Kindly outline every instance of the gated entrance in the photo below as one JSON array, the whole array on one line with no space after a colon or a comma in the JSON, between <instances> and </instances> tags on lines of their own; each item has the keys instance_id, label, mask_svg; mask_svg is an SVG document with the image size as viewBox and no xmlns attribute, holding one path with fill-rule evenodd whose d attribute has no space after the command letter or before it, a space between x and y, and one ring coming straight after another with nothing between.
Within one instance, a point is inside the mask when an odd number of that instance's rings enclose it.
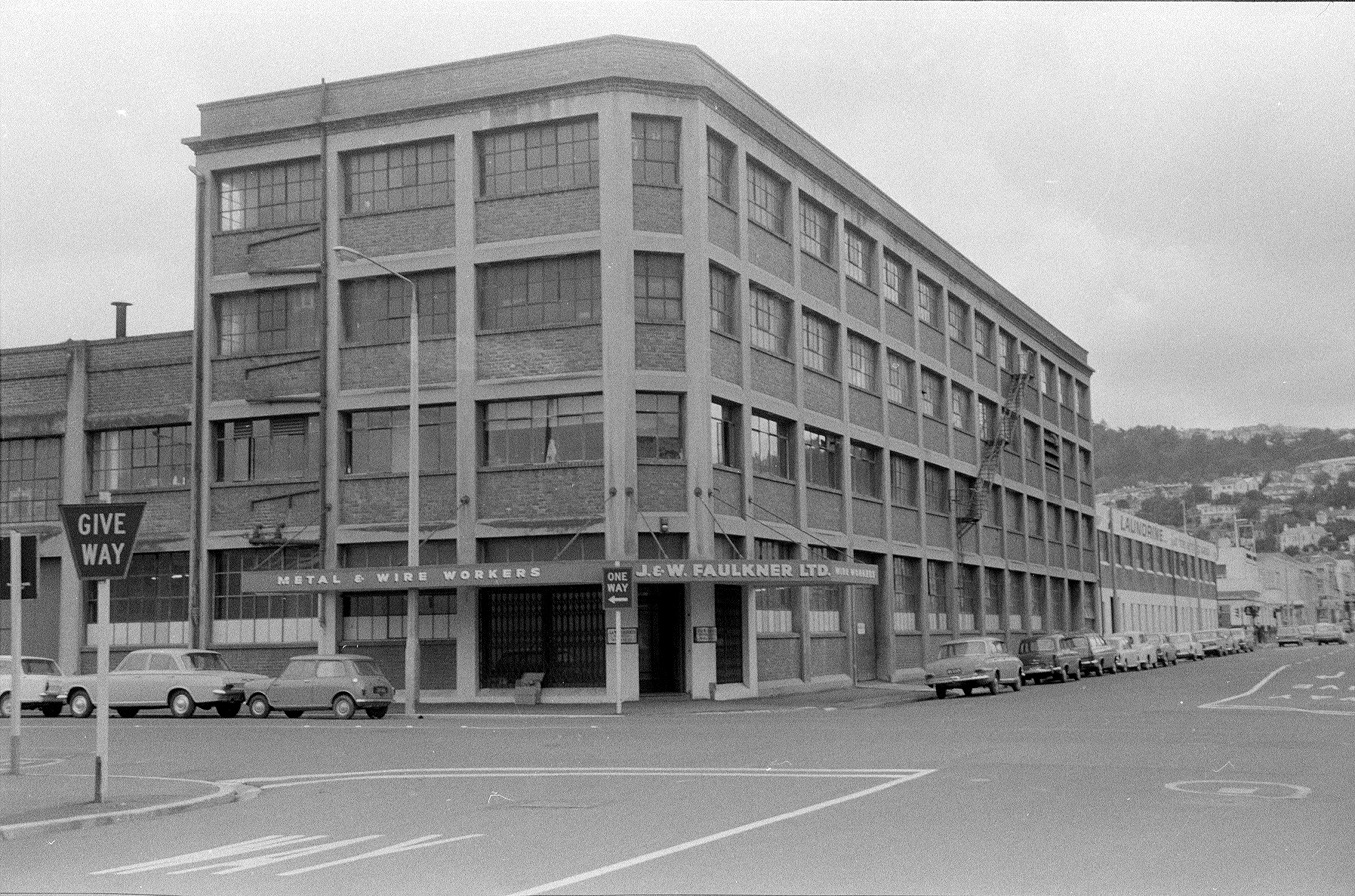
<instances>
[{"instance_id":1,"label":"gated entrance","mask_svg":"<svg viewBox=\"0 0 1355 896\"><path fill-rule=\"evenodd\" d=\"M480 647L480 684L481 688L511 688L525 672L544 672L543 687L601 688L606 687L605 620L600 587L571 587L541 590L481 589L479 599Z\"/></svg>"},{"instance_id":2,"label":"gated entrance","mask_svg":"<svg viewBox=\"0 0 1355 896\"><path fill-rule=\"evenodd\" d=\"M744 632L743 587L730 585L716 585L714 591L714 609L716 629L716 684L744 683Z\"/></svg>"}]
</instances>

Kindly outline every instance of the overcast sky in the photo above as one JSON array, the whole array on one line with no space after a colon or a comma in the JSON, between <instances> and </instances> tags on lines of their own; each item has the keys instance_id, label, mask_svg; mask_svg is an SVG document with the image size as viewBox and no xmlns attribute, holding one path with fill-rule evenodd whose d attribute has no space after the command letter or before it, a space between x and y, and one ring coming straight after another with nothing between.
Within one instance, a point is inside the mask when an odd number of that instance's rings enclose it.
<instances>
[{"instance_id":1,"label":"overcast sky","mask_svg":"<svg viewBox=\"0 0 1355 896\"><path fill-rule=\"evenodd\" d=\"M130 301L131 335L192 328L193 156L180 139L199 133L198 103L448 62L610 33L658 38L697 45L1090 352L1094 415L1114 426L1230 427L1261 422L1327 427L1355 426L1355 4L815 3L382 3L26 3L0 3L0 347L111 337L114 300Z\"/></svg>"}]
</instances>

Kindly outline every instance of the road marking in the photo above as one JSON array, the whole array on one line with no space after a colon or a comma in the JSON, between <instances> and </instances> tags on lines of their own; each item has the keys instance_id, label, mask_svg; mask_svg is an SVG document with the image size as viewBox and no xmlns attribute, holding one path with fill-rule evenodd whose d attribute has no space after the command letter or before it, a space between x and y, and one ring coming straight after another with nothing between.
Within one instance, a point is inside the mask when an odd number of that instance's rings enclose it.
<instances>
[{"instance_id":1,"label":"road marking","mask_svg":"<svg viewBox=\"0 0 1355 896\"><path fill-rule=\"evenodd\" d=\"M1246 796L1269 800L1305 798L1311 794L1311 789L1296 785L1272 782L1226 780L1192 780L1167 783L1165 788L1182 793L1208 796L1217 795ZM1270 789L1268 793L1262 790Z\"/></svg>"},{"instance_id":2,"label":"road marking","mask_svg":"<svg viewBox=\"0 0 1355 896\"><path fill-rule=\"evenodd\" d=\"M225 870L212 871L214 875L232 874L286 861L296 858L337 849L378 838L383 835L367 835L359 837L261 856L256 856L172 871L168 874L176 875L206 871L218 868Z\"/></svg>"},{"instance_id":3,"label":"road marking","mask_svg":"<svg viewBox=\"0 0 1355 896\"><path fill-rule=\"evenodd\" d=\"M212 861L221 858L266 850L289 844L319 839L320 837L306 837L302 835L269 835L262 837L214 848L163 859L123 866L92 872L92 876L107 874L115 874L124 875L161 870L177 866Z\"/></svg>"},{"instance_id":4,"label":"road marking","mask_svg":"<svg viewBox=\"0 0 1355 896\"><path fill-rule=\"evenodd\" d=\"M471 834L450 838L438 839L442 835L428 835L354 856L308 867L282 872L277 876L293 876L372 858L470 839L482 837L484 834Z\"/></svg>"},{"instance_id":5,"label":"road marking","mask_svg":"<svg viewBox=\"0 0 1355 896\"><path fill-rule=\"evenodd\" d=\"M923 770L913 770L909 776L896 778L859 791L716 833L568 877L515 893L510 896L533 896L594 879L616 871L632 867L786 820L794 818L870 795L929 774L933 769Z\"/></svg>"},{"instance_id":6,"label":"road marking","mask_svg":"<svg viewBox=\"0 0 1355 896\"><path fill-rule=\"evenodd\" d=\"M1345 671L1343 670L1331 675L1315 675L1315 678L1326 680L1339 679L1345 675Z\"/></svg>"},{"instance_id":7,"label":"road marking","mask_svg":"<svg viewBox=\"0 0 1355 896\"><path fill-rule=\"evenodd\" d=\"M1217 708L1228 702L1250 696L1258 691L1271 680L1281 672L1289 667L1288 663L1276 669L1263 678L1261 681L1252 688L1244 693L1202 705L1197 708Z\"/></svg>"}]
</instances>

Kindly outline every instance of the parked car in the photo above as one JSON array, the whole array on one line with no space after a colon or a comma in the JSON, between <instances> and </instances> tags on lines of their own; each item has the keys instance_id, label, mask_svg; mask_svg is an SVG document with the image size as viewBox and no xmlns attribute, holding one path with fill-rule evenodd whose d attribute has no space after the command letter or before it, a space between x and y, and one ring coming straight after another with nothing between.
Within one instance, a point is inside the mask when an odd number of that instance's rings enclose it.
<instances>
[{"instance_id":1,"label":"parked car","mask_svg":"<svg viewBox=\"0 0 1355 896\"><path fill-rule=\"evenodd\" d=\"M1146 634L1140 631L1129 631L1116 634L1128 639L1131 648L1122 654L1126 667L1142 670L1157 665L1156 648L1148 643Z\"/></svg>"},{"instance_id":2,"label":"parked car","mask_svg":"<svg viewBox=\"0 0 1355 896\"><path fill-rule=\"evenodd\" d=\"M109 707L123 717L133 717L144 709L168 708L174 717L190 717L199 707L213 708L223 717L234 717L240 713L250 684L265 677L231 669L222 655L213 651L176 648L149 648L131 651L108 676ZM67 678L67 704L75 718L88 717L94 710L97 691L97 674L87 674Z\"/></svg>"},{"instance_id":3,"label":"parked car","mask_svg":"<svg viewBox=\"0 0 1355 896\"><path fill-rule=\"evenodd\" d=\"M1069 637L1060 633L1025 638L1018 644L1018 656L1022 662L1021 678L1025 681L1038 681L1048 678L1056 678L1061 681L1066 681L1070 678L1077 679L1081 676L1081 654Z\"/></svg>"},{"instance_id":4,"label":"parked car","mask_svg":"<svg viewBox=\"0 0 1355 896\"><path fill-rule=\"evenodd\" d=\"M278 677L254 683L248 698L250 714L256 718L266 718L274 708L280 710L289 718L299 718L305 711L330 710L340 719L351 719L358 709L363 709L371 719L383 718L394 696L394 688L371 657L353 654L294 656Z\"/></svg>"},{"instance_id":5,"label":"parked car","mask_svg":"<svg viewBox=\"0 0 1355 896\"><path fill-rule=\"evenodd\" d=\"M1101 675L1107 672L1114 673L1116 669L1116 648L1110 644L1100 634L1093 632L1080 632L1069 636L1080 655L1080 671L1089 674Z\"/></svg>"},{"instance_id":6,"label":"parked car","mask_svg":"<svg viewBox=\"0 0 1355 896\"><path fill-rule=\"evenodd\" d=\"M1235 648L1234 652L1251 652L1255 650L1256 646L1256 642L1252 633L1246 629L1238 627L1223 629L1221 631L1226 632L1230 638Z\"/></svg>"},{"instance_id":7,"label":"parked car","mask_svg":"<svg viewBox=\"0 0 1355 896\"><path fill-rule=\"evenodd\" d=\"M1204 655L1223 656L1226 651L1225 642L1216 630L1201 630L1192 633L1200 643Z\"/></svg>"},{"instance_id":8,"label":"parked car","mask_svg":"<svg viewBox=\"0 0 1355 896\"><path fill-rule=\"evenodd\" d=\"M1298 625L1299 632L1305 642L1311 642L1314 638L1314 625Z\"/></svg>"},{"instance_id":9,"label":"parked car","mask_svg":"<svg viewBox=\"0 0 1355 896\"><path fill-rule=\"evenodd\" d=\"M48 658L24 655L21 659L22 676L19 699L20 711L27 709L38 709L47 717L59 716L65 704L66 691L64 674L56 662ZM0 717L8 717L13 710L13 664L12 655L0 656Z\"/></svg>"},{"instance_id":10,"label":"parked car","mask_svg":"<svg viewBox=\"0 0 1355 896\"><path fill-rule=\"evenodd\" d=\"M1169 634L1165 637L1176 647L1178 658L1185 657L1193 660L1204 659L1203 644L1190 632L1178 632Z\"/></svg>"},{"instance_id":11,"label":"parked car","mask_svg":"<svg viewBox=\"0 0 1355 896\"><path fill-rule=\"evenodd\" d=\"M1178 661L1178 652L1176 644L1171 641L1169 636L1165 634L1155 633L1146 636L1148 642L1155 649L1155 657L1157 665L1176 665Z\"/></svg>"},{"instance_id":12,"label":"parked car","mask_svg":"<svg viewBox=\"0 0 1355 896\"><path fill-rule=\"evenodd\" d=\"M1283 646L1291 644L1297 646L1303 646L1304 639L1299 626L1278 626L1276 634L1276 640L1277 646Z\"/></svg>"},{"instance_id":13,"label":"parked car","mask_svg":"<svg viewBox=\"0 0 1355 896\"><path fill-rule=\"evenodd\" d=\"M1000 685L1007 685L1013 690L1020 690L1022 683L1022 660L1009 653L1001 638L965 638L940 645L937 659L924 665L926 683L935 689L937 699L944 699L948 690L959 689L968 697L976 686L986 688L995 696Z\"/></svg>"},{"instance_id":14,"label":"parked car","mask_svg":"<svg viewBox=\"0 0 1355 896\"><path fill-rule=\"evenodd\" d=\"M1314 627L1313 641L1316 643L1345 643L1346 639L1345 634L1341 626L1334 623L1317 623Z\"/></svg>"}]
</instances>

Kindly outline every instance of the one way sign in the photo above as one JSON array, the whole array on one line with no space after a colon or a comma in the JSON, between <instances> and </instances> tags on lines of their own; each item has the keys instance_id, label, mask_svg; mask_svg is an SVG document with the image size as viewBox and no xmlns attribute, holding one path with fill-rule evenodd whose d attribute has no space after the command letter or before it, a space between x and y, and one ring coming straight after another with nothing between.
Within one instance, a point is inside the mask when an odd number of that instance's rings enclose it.
<instances>
[{"instance_id":1,"label":"one way sign","mask_svg":"<svg viewBox=\"0 0 1355 896\"><path fill-rule=\"evenodd\" d=\"M134 550L135 541L146 503L101 504L59 505L64 526L79 580L125 579Z\"/></svg>"},{"instance_id":2,"label":"one way sign","mask_svg":"<svg viewBox=\"0 0 1355 896\"><path fill-rule=\"evenodd\" d=\"M604 569L604 607L618 610L631 607L633 603L633 591L632 568L618 566Z\"/></svg>"}]
</instances>

